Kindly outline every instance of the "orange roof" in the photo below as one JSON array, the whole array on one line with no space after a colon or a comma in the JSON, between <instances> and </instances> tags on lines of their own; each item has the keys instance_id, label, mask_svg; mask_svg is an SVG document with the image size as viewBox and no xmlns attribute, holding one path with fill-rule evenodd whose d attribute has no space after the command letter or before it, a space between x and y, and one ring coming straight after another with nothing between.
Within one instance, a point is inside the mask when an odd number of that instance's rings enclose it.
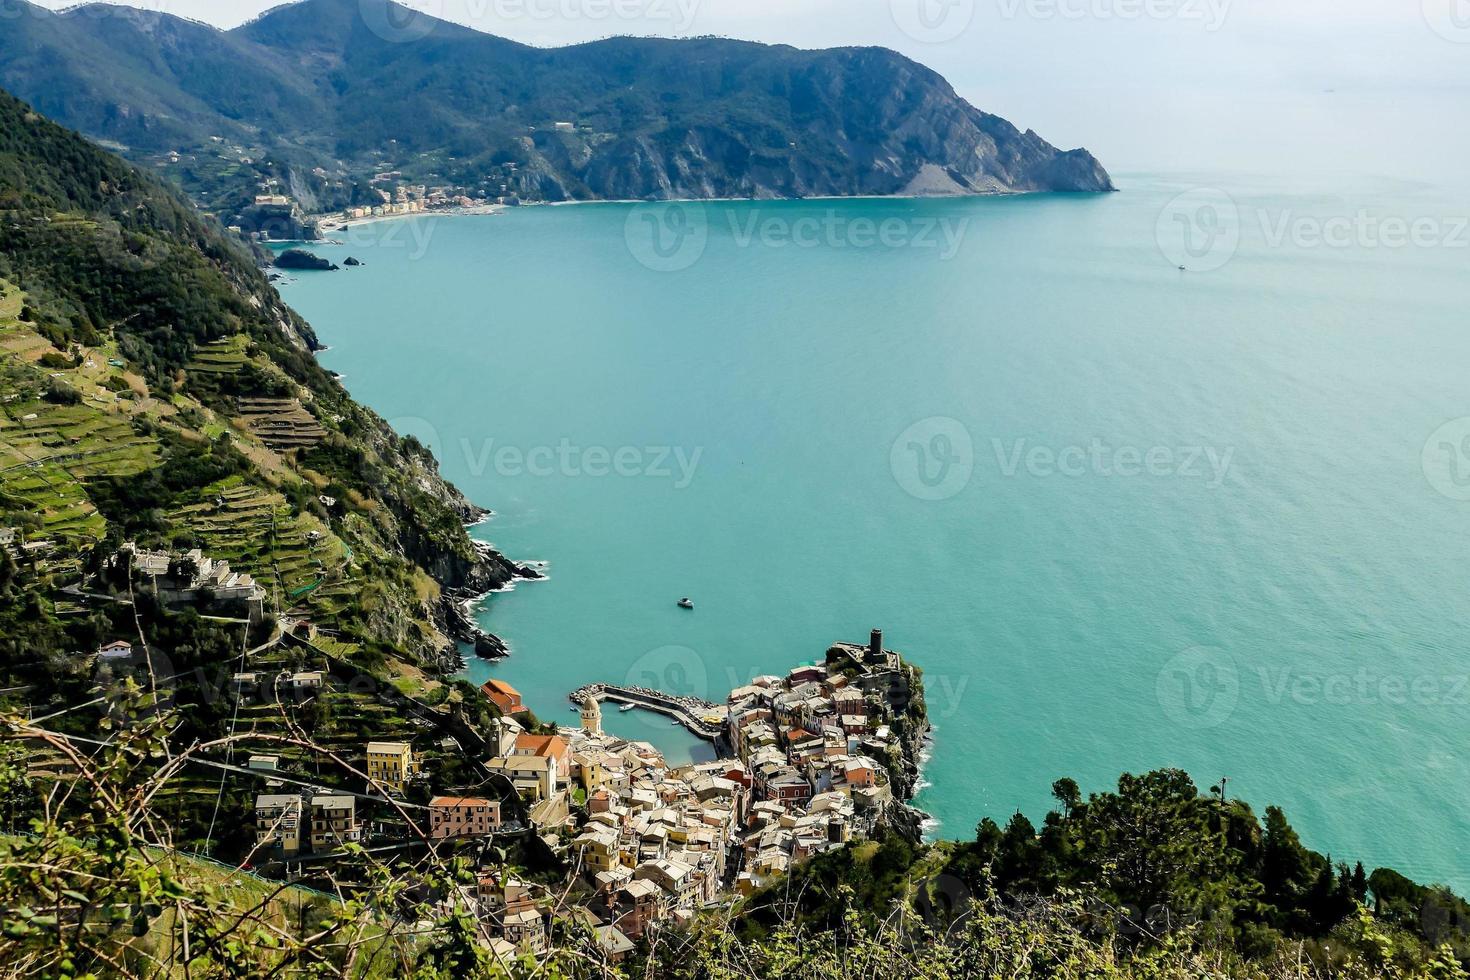
<instances>
[{"instance_id":1,"label":"orange roof","mask_svg":"<svg viewBox=\"0 0 1470 980\"><path fill-rule=\"evenodd\" d=\"M483 688L488 688L514 697L520 699L520 692L510 685L497 679L492 678L483 685Z\"/></svg>"},{"instance_id":2,"label":"orange roof","mask_svg":"<svg viewBox=\"0 0 1470 980\"><path fill-rule=\"evenodd\" d=\"M515 750L521 752L540 757L559 757L565 755L569 749L568 743L559 736L544 736L521 734L516 737Z\"/></svg>"},{"instance_id":3,"label":"orange roof","mask_svg":"<svg viewBox=\"0 0 1470 980\"><path fill-rule=\"evenodd\" d=\"M431 799L430 807L490 806L492 802L481 798L440 796Z\"/></svg>"}]
</instances>

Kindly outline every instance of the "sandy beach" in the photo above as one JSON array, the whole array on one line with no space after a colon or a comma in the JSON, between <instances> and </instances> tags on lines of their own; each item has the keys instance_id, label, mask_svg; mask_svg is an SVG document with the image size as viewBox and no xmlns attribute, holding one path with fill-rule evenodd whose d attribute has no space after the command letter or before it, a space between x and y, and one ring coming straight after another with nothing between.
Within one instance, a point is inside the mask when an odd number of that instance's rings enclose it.
<instances>
[{"instance_id":1,"label":"sandy beach","mask_svg":"<svg viewBox=\"0 0 1470 980\"><path fill-rule=\"evenodd\" d=\"M319 232L324 236L332 232L365 225L405 219L441 216L491 215L510 209L508 205L489 204L481 206L445 208L407 213L375 216L350 219L343 219L339 216L330 217L322 216L314 216Z\"/></svg>"}]
</instances>

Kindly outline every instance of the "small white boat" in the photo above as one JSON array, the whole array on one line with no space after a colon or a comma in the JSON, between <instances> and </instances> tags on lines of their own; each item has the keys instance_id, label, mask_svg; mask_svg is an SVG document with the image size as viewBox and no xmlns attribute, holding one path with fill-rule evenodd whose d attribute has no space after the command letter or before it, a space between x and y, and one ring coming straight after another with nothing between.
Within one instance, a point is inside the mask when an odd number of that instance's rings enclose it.
<instances>
[{"instance_id":1,"label":"small white boat","mask_svg":"<svg viewBox=\"0 0 1470 980\"><path fill-rule=\"evenodd\" d=\"M620 712L628 712L636 709L637 705L630 703L629 704L625 704L620 707Z\"/></svg>"},{"instance_id":2,"label":"small white boat","mask_svg":"<svg viewBox=\"0 0 1470 980\"><path fill-rule=\"evenodd\" d=\"M680 599L677 605L681 608L688 610L694 610L694 605L693 600L687 597Z\"/></svg>"}]
</instances>

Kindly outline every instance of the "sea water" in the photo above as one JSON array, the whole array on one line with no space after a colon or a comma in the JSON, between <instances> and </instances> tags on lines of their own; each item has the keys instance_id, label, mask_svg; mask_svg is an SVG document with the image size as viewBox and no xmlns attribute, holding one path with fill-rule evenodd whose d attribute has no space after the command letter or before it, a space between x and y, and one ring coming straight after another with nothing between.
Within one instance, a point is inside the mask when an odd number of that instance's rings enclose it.
<instances>
[{"instance_id":1,"label":"sea water","mask_svg":"<svg viewBox=\"0 0 1470 980\"><path fill-rule=\"evenodd\" d=\"M544 719L571 724L566 693L587 682L647 684L721 700L733 685L819 658L833 640L865 641L871 628L924 669L936 740L918 805L935 815L934 834L968 838L981 817L1044 816L1056 777L1105 790L1120 773L1175 765L1256 805L1280 804L1315 849L1470 889L1467 733L1470 521L1470 203L1438 187L1373 179L1312 185L1237 175L1125 175L1122 194L943 200L865 200L518 208L494 216L429 217L356 226L316 252L366 265L331 273L293 273L283 292L332 348L321 357L355 395L438 452L445 475L496 516L473 532L520 561L543 561L547 579L486 600L478 615L514 652L504 664L471 663L471 679L506 678ZM659 744L676 762L708 752L663 717L607 710L608 728Z\"/></svg>"}]
</instances>

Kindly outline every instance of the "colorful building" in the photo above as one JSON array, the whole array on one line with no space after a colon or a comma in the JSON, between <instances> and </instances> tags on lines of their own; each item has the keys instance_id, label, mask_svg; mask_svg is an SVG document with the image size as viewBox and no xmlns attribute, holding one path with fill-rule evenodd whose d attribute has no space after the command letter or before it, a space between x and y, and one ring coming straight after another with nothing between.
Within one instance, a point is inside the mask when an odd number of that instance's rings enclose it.
<instances>
[{"instance_id":1,"label":"colorful building","mask_svg":"<svg viewBox=\"0 0 1470 980\"><path fill-rule=\"evenodd\" d=\"M481 837L493 834L501 825L501 807L499 802L481 798L440 796L430 801L431 837L436 839Z\"/></svg>"},{"instance_id":2,"label":"colorful building","mask_svg":"<svg viewBox=\"0 0 1470 980\"><path fill-rule=\"evenodd\" d=\"M409 744L402 742L369 742L366 749L366 771L370 781L369 790L375 789L380 786L395 794L404 794L408 783L417 772L418 767Z\"/></svg>"}]
</instances>

